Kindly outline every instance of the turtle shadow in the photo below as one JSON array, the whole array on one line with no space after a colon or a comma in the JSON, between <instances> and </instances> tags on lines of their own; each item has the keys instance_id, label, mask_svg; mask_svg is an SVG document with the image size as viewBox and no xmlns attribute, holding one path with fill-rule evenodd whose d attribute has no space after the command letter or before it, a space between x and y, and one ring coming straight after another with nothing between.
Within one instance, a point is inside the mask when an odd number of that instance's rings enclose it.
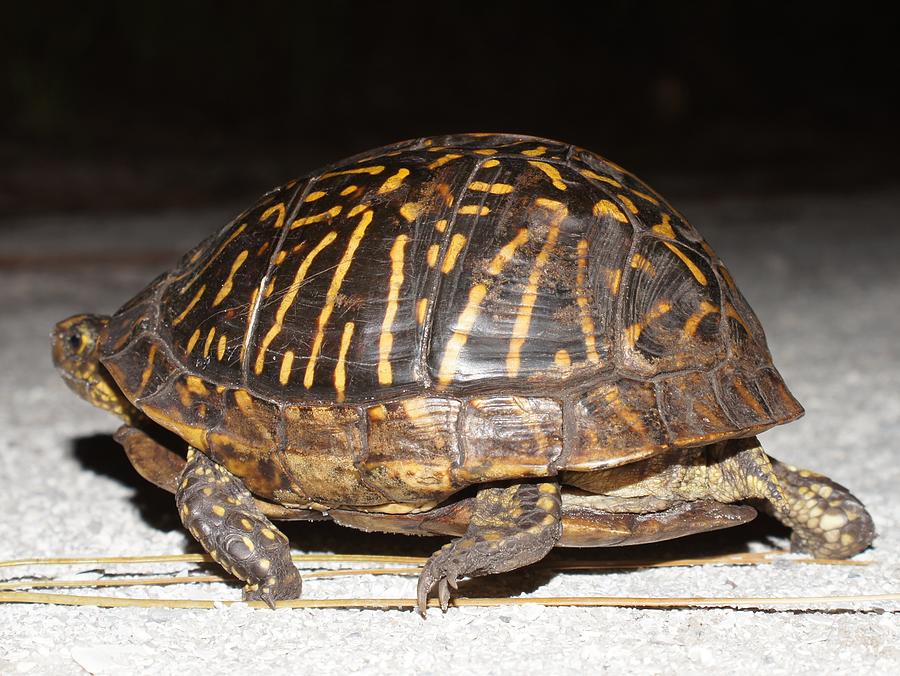
<instances>
[{"instance_id":1,"label":"turtle shadow","mask_svg":"<svg viewBox=\"0 0 900 676\"><path fill-rule=\"evenodd\" d=\"M171 531L182 527L176 512L174 496L152 484L140 476L131 464L120 444L107 434L97 434L89 436L79 437L72 440L72 455L86 469L98 475L110 478L133 491L131 502L138 508L140 516L146 523L159 530Z\"/></svg>"},{"instance_id":2,"label":"turtle shadow","mask_svg":"<svg viewBox=\"0 0 900 676\"><path fill-rule=\"evenodd\" d=\"M150 526L162 531L182 530L183 526L177 514L174 496L141 477L131 464L121 446L111 435L98 434L72 439L72 456L87 470L115 481L132 490L131 502L137 507L140 517ZM411 537L406 535L370 533L340 526L330 521L278 521L277 525L289 538L293 547L304 551L349 554L363 553L381 555L428 556L439 548L446 538L432 537ZM197 552L202 551L197 544Z\"/></svg>"}]
</instances>

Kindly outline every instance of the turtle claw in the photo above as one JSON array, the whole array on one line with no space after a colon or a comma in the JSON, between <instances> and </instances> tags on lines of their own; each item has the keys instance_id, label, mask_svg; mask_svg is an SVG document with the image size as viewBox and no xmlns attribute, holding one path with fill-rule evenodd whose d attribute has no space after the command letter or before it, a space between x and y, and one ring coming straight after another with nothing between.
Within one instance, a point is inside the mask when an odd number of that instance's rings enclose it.
<instances>
[{"instance_id":1,"label":"turtle claw","mask_svg":"<svg viewBox=\"0 0 900 676\"><path fill-rule=\"evenodd\" d=\"M450 589L458 590L458 581L460 577L465 576L466 552L458 552L455 542L446 545L429 559L420 575L417 589L418 611L423 617L426 615L428 595L436 583L439 603L444 613L449 609Z\"/></svg>"},{"instance_id":2,"label":"turtle claw","mask_svg":"<svg viewBox=\"0 0 900 676\"><path fill-rule=\"evenodd\" d=\"M281 600L289 600L299 598L301 594L302 582L299 573L291 576L288 572L282 580L272 577L244 586L242 597L245 602L262 601L270 608L274 610L276 601Z\"/></svg>"}]
</instances>

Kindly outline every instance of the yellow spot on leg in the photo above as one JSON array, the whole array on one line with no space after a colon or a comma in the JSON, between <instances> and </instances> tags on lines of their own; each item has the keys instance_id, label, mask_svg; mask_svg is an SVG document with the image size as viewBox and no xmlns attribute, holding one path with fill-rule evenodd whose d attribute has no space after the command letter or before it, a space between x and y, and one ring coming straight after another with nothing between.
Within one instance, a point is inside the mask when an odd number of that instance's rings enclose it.
<instances>
[{"instance_id":1,"label":"yellow spot on leg","mask_svg":"<svg viewBox=\"0 0 900 676\"><path fill-rule=\"evenodd\" d=\"M224 516L225 512L225 510L223 506L219 505L214 505L212 508L213 513L218 516Z\"/></svg>"},{"instance_id":2,"label":"yellow spot on leg","mask_svg":"<svg viewBox=\"0 0 900 676\"><path fill-rule=\"evenodd\" d=\"M388 385L392 383L392 370L390 360L390 355L393 344L393 336L391 330L397 311L399 295L404 279L403 267L404 263L404 252L406 244L409 238L404 234L400 234L395 240L390 252L392 266L389 284L388 301L379 341L379 355L378 372L379 384Z\"/></svg>"}]
</instances>

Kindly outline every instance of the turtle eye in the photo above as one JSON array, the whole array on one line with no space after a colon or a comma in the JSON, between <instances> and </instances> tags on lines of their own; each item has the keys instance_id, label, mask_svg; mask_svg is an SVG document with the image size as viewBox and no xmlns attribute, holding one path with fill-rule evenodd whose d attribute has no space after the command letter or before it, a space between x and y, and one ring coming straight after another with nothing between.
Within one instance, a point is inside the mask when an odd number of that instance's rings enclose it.
<instances>
[{"instance_id":1,"label":"turtle eye","mask_svg":"<svg viewBox=\"0 0 900 676\"><path fill-rule=\"evenodd\" d=\"M69 347L72 352L78 352L82 345L82 338L81 334L77 332L74 332L69 334L66 340Z\"/></svg>"}]
</instances>

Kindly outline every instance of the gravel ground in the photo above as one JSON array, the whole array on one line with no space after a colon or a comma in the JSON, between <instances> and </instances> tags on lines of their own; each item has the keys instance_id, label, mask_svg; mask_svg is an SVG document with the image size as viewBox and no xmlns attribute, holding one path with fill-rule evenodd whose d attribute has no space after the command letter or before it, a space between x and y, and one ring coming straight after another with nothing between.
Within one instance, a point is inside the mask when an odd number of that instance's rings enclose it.
<instances>
[{"instance_id":1,"label":"gravel ground","mask_svg":"<svg viewBox=\"0 0 900 676\"><path fill-rule=\"evenodd\" d=\"M890 602L821 610L549 608L535 606L451 609L446 615L431 610L426 621L408 610L256 610L240 605L209 610L189 610L0 605L0 673L284 673L502 673L595 672L658 673L897 673L900 668L900 603ZM859 557L870 566L812 566L783 561L771 566L714 566L583 573L528 569L463 585L466 595L775 596L900 593L900 449L900 265L900 190L874 194L683 199L678 204L728 263L766 327L775 362L808 413L801 421L766 433L762 440L774 456L824 472L850 487L868 505L881 534L874 548ZM33 218L0 224L0 475L0 559L53 556L162 554L199 551L177 522L172 497L141 481L110 437L117 421L73 398L51 368L47 335L54 322L77 311L111 312L173 258L229 217L226 210L95 217ZM442 544L440 539L364 534L319 523L287 526L295 551L426 555ZM785 530L762 518L747 527L624 552L628 556L691 556L784 546ZM414 578L360 576L306 581L307 597L412 597ZM183 587L151 587L127 594L174 598L239 599L236 583ZM136 568L92 565L53 570L53 574L89 578ZM136 570L171 574L190 569L186 564L142 565ZM47 568L2 568L3 578L50 573ZM562 554L602 560L611 552L587 550Z\"/></svg>"}]
</instances>

